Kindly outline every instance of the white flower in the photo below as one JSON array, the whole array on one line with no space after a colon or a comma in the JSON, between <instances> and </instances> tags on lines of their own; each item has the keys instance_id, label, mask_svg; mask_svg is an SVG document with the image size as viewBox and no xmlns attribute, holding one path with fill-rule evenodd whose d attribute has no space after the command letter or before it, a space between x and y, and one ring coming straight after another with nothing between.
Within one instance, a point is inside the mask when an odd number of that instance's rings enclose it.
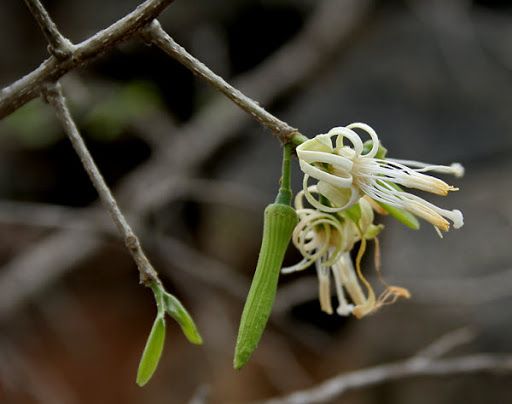
<instances>
[{"instance_id":1,"label":"white flower","mask_svg":"<svg viewBox=\"0 0 512 404\"><path fill-rule=\"evenodd\" d=\"M315 263L319 284L319 297L321 309L328 314L333 314L331 299L331 274L334 279L334 283L338 301L337 313L342 316L353 314L359 318L373 312L378 308L389 301L401 296L408 297L408 292L403 289L394 287L388 287L378 300L371 286L364 277L360 267L361 259L366 247L366 240L375 239L382 227L373 224L374 215L370 204L364 199L360 199L357 221L350 220L345 214L328 213L304 207L303 198L307 194L303 190L295 197L295 207L300 220L295 228L292 236L292 240L296 248L301 252L303 259L295 265L282 269L283 274L302 270ZM357 241L361 242L355 269L350 255L351 251ZM310 186L307 191L311 194L318 194L317 186ZM363 292L360 282L366 287L368 293ZM345 291L351 299L352 303L348 302Z\"/></svg>"},{"instance_id":2,"label":"white flower","mask_svg":"<svg viewBox=\"0 0 512 404\"><path fill-rule=\"evenodd\" d=\"M411 193L403 191L400 186L421 190L440 195L447 195L449 191L459 190L439 179L423 173L434 172L453 174L458 177L463 175L463 167L456 162L450 166L430 165L414 161L377 158L380 142L376 132L369 126L363 123L354 123L344 127L335 127L326 134L322 134L301 144L297 148L300 166L305 174L303 184L306 200L322 212L338 212L348 208L358 202L362 196L366 195L378 202L390 205L405 210L430 222L438 232L449 230L450 224L448 218L453 224L454 228L460 228L463 224L463 216L460 210L449 210L443 209ZM318 180L316 191L330 201L329 205L316 198L308 191L309 176ZM362 130L371 137L371 149L365 153L365 145L354 129Z\"/></svg>"}]
</instances>

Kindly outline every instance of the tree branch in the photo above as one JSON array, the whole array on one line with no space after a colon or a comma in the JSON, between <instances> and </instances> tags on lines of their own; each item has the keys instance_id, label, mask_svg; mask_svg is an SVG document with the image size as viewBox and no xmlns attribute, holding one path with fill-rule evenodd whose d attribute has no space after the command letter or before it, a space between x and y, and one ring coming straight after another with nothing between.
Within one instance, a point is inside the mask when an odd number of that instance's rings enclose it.
<instances>
[{"instance_id":1,"label":"tree branch","mask_svg":"<svg viewBox=\"0 0 512 404\"><path fill-rule=\"evenodd\" d=\"M172 138L164 139L150 160L125 177L116 193L130 211L140 217L183 194L179 191L184 179L196 170L213 152L240 132L246 123L245 115L225 103L223 98L219 96L197 114L193 119L178 130ZM291 90L325 66L327 60L343 47L344 42L367 15L373 2L369 0L327 0L319 3L312 16L299 34L256 68L234 81L237 88L254 95L260 102L265 104ZM77 265L97 252L103 244L96 232L80 232L65 230L51 235L21 252L0 269L0 321L4 321L27 299ZM175 176L161 176L162 171L175 172ZM2 115L2 101L0 96L0 118ZM81 227L81 219L75 224ZM185 152L192 149L194 153Z\"/></svg>"},{"instance_id":2,"label":"tree branch","mask_svg":"<svg viewBox=\"0 0 512 404\"><path fill-rule=\"evenodd\" d=\"M75 46L70 56L62 61L53 56L47 59L35 70L0 91L0 120L29 101L38 96L44 83L55 81L74 68L84 65L119 43L129 38L136 32L155 18L174 0L146 0L132 12L105 29L99 32L88 39Z\"/></svg>"},{"instance_id":3,"label":"tree branch","mask_svg":"<svg viewBox=\"0 0 512 404\"><path fill-rule=\"evenodd\" d=\"M94 161L83 140L79 132L67 106L65 98L61 90L59 82L55 84L51 83L46 85L43 91L43 94L50 105L54 108L56 115L63 127L82 163L82 164L99 195L101 200L110 213L114 222L124 239L125 244L137 265L139 270L141 283L147 286L155 283L160 284L158 276L141 247L139 240L126 220L110 190Z\"/></svg>"},{"instance_id":4,"label":"tree branch","mask_svg":"<svg viewBox=\"0 0 512 404\"><path fill-rule=\"evenodd\" d=\"M74 49L74 45L60 33L57 27L39 0L24 0L39 25L49 45L49 52L58 59L64 59L71 56Z\"/></svg>"},{"instance_id":5,"label":"tree branch","mask_svg":"<svg viewBox=\"0 0 512 404\"><path fill-rule=\"evenodd\" d=\"M299 134L297 129L292 127L285 122L281 120L269 113L256 102L228 83L221 77L216 74L205 65L194 57L172 39L161 27L158 21L156 19L142 31L143 38L150 43L158 47L167 54L178 61L195 74L206 81L223 94L256 119L259 123L268 128L284 143L290 141L293 135Z\"/></svg>"}]
</instances>

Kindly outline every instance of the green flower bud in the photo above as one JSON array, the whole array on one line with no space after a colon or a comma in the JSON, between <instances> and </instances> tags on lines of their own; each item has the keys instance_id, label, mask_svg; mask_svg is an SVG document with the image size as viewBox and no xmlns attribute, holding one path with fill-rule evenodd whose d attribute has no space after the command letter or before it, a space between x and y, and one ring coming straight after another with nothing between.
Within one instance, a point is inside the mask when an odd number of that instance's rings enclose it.
<instances>
[{"instance_id":1,"label":"green flower bud","mask_svg":"<svg viewBox=\"0 0 512 404\"><path fill-rule=\"evenodd\" d=\"M165 334L166 326L164 316L158 315L154 322L141 358L137 374L136 383L141 387L145 385L151 378L157 367L162 354L165 340Z\"/></svg>"},{"instance_id":2,"label":"green flower bud","mask_svg":"<svg viewBox=\"0 0 512 404\"><path fill-rule=\"evenodd\" d=\"M164 303L167 314L171 316L179 324L181 328L183 333L188 340L190 342L197 345L201 345L203 342L202 338L191 316L185 308L177 298L170 294L166 292L163 296Z\"/></svg>"}]
</instances>

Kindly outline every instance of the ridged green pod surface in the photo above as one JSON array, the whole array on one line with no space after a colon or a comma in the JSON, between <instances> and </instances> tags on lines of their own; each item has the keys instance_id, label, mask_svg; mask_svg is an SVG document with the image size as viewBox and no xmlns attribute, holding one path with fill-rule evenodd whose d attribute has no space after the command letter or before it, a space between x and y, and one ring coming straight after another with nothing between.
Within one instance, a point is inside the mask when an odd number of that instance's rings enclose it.
<instances>
[{"instance_id":1,"label":"ridged green pod surface","mask_svg":"<svg viewBox=\"0 0 512 404\"><path fill-rule=\"evenodd\" d=\"M256 269L247 299L242 314L235 350L234 365L235 369L239 369L247 362L259 343L272 309L276 293L279 275L286 250L291 238L293 230L298 221L296 211L288 204L274 203L267 206L264 213L264 227L261 247Z\"/></svg>"}]
</instances>

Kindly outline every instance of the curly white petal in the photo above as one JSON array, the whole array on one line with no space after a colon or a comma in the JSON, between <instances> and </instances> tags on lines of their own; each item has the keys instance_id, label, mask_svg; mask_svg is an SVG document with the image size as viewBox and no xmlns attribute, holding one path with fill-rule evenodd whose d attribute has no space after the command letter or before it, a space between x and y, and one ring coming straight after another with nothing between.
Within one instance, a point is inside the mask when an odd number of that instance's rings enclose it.
<instances>
[{"instance_id":1,"label":"curly white petal","mask_svg":"<svg viewBox=\"0 0 512 404\"><path fill-rule=\"evenodd\" d=\"M368 125L364 123L353 123L347 126L349 129L356 128L364 130L370 137L372 141L372 147L370 151L366 154L361 156L369 158L374 158L378 151L380 144L379 139L375 130ZM362 155L362 151L357 154Z\"/></svg>"},{"instance_id":2,"label":"curly white petal","mask_svg":"<svg viewBox=\"0 0 512 404\"><path fill-rule=\"evenodd\" d=\"M345 204L341 206L330 206L325 204L320 200L316 199L312 194L314 193L321 194L316 186L313 193L312 190L313 188L308 186L309 175L305 174L303 180L303 184L304 196L309 203L314 207L322 212L331 213L339 212L348 208L356 203L360 198L359 192L357 190L354 186L349 187L350 192L350 196ZM327 198L329 196L323 195Z\"/></svg>"}]
</instances>

